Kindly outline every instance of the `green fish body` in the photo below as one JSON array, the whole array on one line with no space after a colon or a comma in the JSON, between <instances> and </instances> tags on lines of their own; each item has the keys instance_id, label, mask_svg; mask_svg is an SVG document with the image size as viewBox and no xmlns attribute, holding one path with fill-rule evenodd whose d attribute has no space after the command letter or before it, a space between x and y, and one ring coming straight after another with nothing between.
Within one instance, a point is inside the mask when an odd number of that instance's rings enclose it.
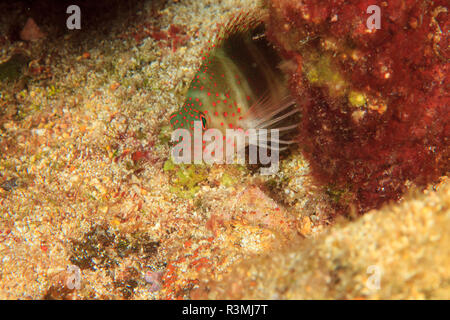
<instances>
[{"instance_id":1,"label":"green fish body","mask_svg":"<svg viewBox=\"0 0 450 320\"><path fill-rule=\"evenodd\" d=\"M173 129L183 128L193 131L195 121L202 121L203 130L214 128L218 129L225 135L227 129L241 129L245 132L249 129L270 129L277 128L281 131L288 131L295 128L296 124L286 126L286 120L299 111L294 105L294 100L289 94L284 75L278 67L281 60L275 49L266 40L264 34L264 27L261 21L248 14L237 16L229 22L219 34L216 43L203 53L201 66L192 80L183 105L179 110L170 116L170 122Z\"/></svg>"}]
</instances>

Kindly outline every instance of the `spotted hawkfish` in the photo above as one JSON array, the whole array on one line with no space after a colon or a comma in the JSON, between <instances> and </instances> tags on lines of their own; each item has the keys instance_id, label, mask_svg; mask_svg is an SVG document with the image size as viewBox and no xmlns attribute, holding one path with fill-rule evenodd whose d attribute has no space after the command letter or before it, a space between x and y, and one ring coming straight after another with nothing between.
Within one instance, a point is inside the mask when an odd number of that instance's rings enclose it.
<instances>
[{"instance_id":1,"label":"spotted hawkfish","mask_svg":"<svg viewBox=\"0 0 450 320\"><path fill-rule=\"evenodd\" d=\"M202 51L202 62L191 83L184 102L178 111L170 115L170 123L173 129L183 128L193 131L195 121L201 121L203 130L214 128L218 129L225 135L227 129L242 130L246 132L250 129L278 129L280 137L296 128L297 124L293 121L293 117L298 111L293 98L288 91L284 74L280 69L282 61L274 47L265 39L263 19L249 13L241 13L233 17L229 22L219 29L215 40L210 41L206 49ZM284 149L283 145L294 143L294 140L286 140L278 139L279 150Z\"/></svg>"}]
</instances>

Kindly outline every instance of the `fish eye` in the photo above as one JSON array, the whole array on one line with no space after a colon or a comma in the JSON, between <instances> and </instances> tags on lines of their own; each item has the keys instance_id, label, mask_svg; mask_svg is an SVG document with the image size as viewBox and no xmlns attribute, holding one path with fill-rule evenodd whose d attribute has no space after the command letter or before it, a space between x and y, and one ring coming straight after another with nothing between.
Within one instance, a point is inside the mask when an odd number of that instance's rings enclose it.
<instances>
[{"instance_id":1,"label":"fish eye","mask_svg":"<svg viewBox=\"0 0 450 320\"><path fill-rule=\"evenodd\" d=\"M201 113L200 118L202 122L202 129L205 130L206 128L207 122L206 117L202 114Z\"/></svg>"}]
</instances>

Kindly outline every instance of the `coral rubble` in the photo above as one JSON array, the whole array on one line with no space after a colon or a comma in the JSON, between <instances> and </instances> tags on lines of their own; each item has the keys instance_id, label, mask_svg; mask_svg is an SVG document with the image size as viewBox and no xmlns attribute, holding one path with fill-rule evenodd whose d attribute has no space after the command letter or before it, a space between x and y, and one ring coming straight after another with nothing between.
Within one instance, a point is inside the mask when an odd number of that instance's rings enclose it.
<instances>
[{"instance_id":1,"label":"coral rubble","mask_svg":"<svg viewBox=\"0 0 450 320\"><path fill-rule=\"evenodd\" d=\"M449 277L449 252L450 184L444 179L435 191L410 196L401 204L384 206L381 210L374 210L355 221L348 223L340 223L319 237L293 243L291 247L261 256L234 266L233 270L220 281L212 281L199 287L191 296L197 299L362 299L448 299L450 294Z\"/></svg>"}]
</instances>

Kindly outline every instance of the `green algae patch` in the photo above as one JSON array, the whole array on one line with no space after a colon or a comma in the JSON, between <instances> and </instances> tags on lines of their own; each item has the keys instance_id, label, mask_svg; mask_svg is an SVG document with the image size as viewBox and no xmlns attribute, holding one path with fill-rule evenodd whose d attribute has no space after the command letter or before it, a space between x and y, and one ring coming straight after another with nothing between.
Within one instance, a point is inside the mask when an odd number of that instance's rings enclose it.
<instances>
[{"instance_id":1,"label":"green algae patch","mask_svg":"<svg viewBox=\"0 0 450 320\"><path fill-rule=\"evenodd\" d=\"M176 167L175 165L171 159L169 159L164 163L163 167L163 170L166 172L174 170Z\"/></svg>"},{"instance_id":2,"label":"green algae patch","mask_svg":"<svg viewBox=\"0 0 450 320\"><path fill-rule=\"evenodd\" d=\"M338 187L338 186L334 184L330 184L324 188L325 193L327 194L331 201L332 201L337 204L342 203L347 204L350 202L352 195L351 191L350 193L351 188L349 187Z\"/></svg>"},{"instance_id":3,"label":"green algae patch","mask_svg":"<svg viewBox=\"0 0 450 320\"><path fill-rule=\"evenodd\" d=\"M55 85L50 85L47 89L47 96L50 98L54 97L59 93L63 91L61 89L54 86Z\"/></svg>"},{"instance_id":4,"label":"green algae patch","mask_svg":"<svg viewBox=\"0 0 450 320\"><path fill-rule=\"evenodd\" d=\"M22 70L26 65L29 60L25 55L19 54L15 54L8 60L0 64L0 81L14 81L20 78L22 74Z\"/></svg>"},{"instance_id":5,"label":"green algae patch","mask_svg":"<svg viewBox=\"0 0 450 320\"><path fill-rule=\"evenodd\" d=\"M226 186L224 187L229 187L233 185L234 185L233 179L232 178L229 174L225 173L222 176L221 181L221 185Z\"/></svg>"},{"instance_id":6,"label":"green algae patch","mask_svg":"<svg viewBox=\"0 0 450 320\"><path fill-rule=\"evenodd\" d=\"M158 135L159 142L162 144L167 144L170 142L171 138L171 134L172 130L170 126L162 126Z\"/></svg>"},{"instance_id":7,"label":"green algae patch","mask_svg":"<svg viewBox=\"0 0 450 320\"><path fill-rule=\"evenodd\" d=\"M310 54L305 63L305 75L307 79L312 85L319 86L324 86L329 88L330 95L337 97L338 96L343 96L345 92L348 85L344 78L340 72L338 67L333 64L330 57L324 53L324 55Z\"/></svg>"},{"instance_id":8,"label":"green algae patch","mask_svg":"<svg viewBox=\"0 0 450 320\"><path fill-rule=\"evenodd\" d=\"M193 164L189 165L181 164L175 164L170 158L163 164L163 170L168 173L169 173L170 177L171 185L169 189L171 192L182 198L193 198L200 189L200 183L206 180L208 176L209 172L205 165L197 165Z\"/></svg>"},{"instance_id":9,"label":"green algae patch","mask_svg":"<svg viewBox=\"0 0 450 320\"><path fill-rule=\"evenodd\" d=\"M366 98L364 94L360 92L355 91L351 91L348 96L349 103L354 107L361 107L365 105L366 103Z\"/></svg>"}]
</instances>

